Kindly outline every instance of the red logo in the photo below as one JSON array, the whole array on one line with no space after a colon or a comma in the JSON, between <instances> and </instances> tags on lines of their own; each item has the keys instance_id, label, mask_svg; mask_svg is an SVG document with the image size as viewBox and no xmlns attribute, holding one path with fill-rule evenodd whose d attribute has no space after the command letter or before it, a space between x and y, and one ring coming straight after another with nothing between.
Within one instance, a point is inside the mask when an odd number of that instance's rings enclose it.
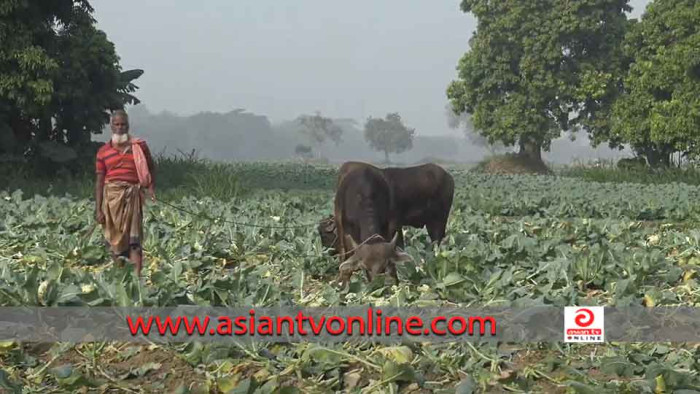
<instances>
[{"instance_id":1,"label":"red logo","mask_svg":"<svg viewBox=\"0 0 700 394\"><path fill-rule=\"evenodd\" d=\"M594 306L596 307L575 307L565 307L564 315L564 342L604 342L604 307Z\"/></svg>"},{"instance_id":2,"label":"red logo","mask_svg":"<svg viewBox=\"0 0 700 394\"><path fill-rule=\"evenodd\" d=\"M589 309L585 308L582 308L576 311L575 322L578 326L583 327L587 327L594 323L594 316L593 312ZM586 321L586 317L588 318Z\"/></svg>"}]
</instances>

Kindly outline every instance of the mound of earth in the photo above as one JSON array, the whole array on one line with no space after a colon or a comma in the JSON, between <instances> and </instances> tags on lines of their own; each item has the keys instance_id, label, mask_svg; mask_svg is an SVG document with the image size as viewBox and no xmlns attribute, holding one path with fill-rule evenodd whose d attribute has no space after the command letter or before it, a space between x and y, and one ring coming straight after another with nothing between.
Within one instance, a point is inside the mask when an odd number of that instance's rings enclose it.
<instances>
[{"instance_id":1,"label":"mound of earth","mask_svg":"<svg viewBox=\"0 0 700 394\"><path fill-rule=\"evenodd\" d=\"M517 154L505 154L490 157L479 163L475 169L476 171L491 174L542 174L547 175L552 174L552 170L547 167L543 161L533 159Z\"/></svg>"},{"instance_id":2,"label":"mound of earth","mask_svg":"<svg viewBox=\"0 0 700 394\"><path fill-rule=\"evenodd\" d=\"M428 163L432 163L440 165L450 165L461 164L460 162L453 160L451 160L434 156L429 156L421 159L421 160L416 161L411 165L419 165Z\"/></svg>"}]
</instances>

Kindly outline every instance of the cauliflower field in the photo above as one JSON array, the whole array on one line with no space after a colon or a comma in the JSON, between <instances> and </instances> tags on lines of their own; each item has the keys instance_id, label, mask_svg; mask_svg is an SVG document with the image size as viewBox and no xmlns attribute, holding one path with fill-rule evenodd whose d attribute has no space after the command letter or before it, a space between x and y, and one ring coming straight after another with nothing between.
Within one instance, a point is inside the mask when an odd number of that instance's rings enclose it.
<instances>
[{"instance_id":1,"label":"cauliflower field","mask_svg":"<svg viewBox=\"0 0 700 394\"><path fill-rule=\"evenodd\" d=\"M288 164L243 164L230 167L229 175L240 180L244 194L221 201L222 193L181 195L162 193L162 202L146 204L144 272L140 282L127 267L115 267L102 245L99 228L92 233L94 202L89 196L28 196L17 190L0 195L0 306L171 306L175 305L254 306L421 305L506 306L521 303L563 306L573 304L628 306L700 305L700 291L697 280L700 269L699 187L682 184L652 185L586 182L575 178L522 176L490 176L449 168L457 183L446 239L439 248L431 246L426 231L405 227L406 250L416 262L398 266L400 283L368 282L357 272L348 291L335 288L338 262L322 249L315 224L332 211L334 172L326 168ZM700 347L696 344L646 343L608 343L604 345L432 343L395 345L294 343L290 344L257 343L248 347L232 343L197 343L147 346L107 342L81 344L0 342L0 392L34 393L69 392L209 392L234 393L355 392L380 393L561 392L700 393ZM298 226L291 228L249 227L244 225Z\"/></svg>"}]
</instances>

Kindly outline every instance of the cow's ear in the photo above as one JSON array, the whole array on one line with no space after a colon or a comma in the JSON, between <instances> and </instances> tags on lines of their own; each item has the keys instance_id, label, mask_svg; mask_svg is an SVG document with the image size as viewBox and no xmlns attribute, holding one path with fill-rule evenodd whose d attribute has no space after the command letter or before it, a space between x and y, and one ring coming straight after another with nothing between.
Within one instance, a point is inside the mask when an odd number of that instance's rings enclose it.
<instances>
[{"instance_id":1,"label":"cow's ear","mask_svg":"<svg viewBox=\"0 0 700 394\"><path fill-rule=\"evenodd\" d=\"M394 253L394 257L392 258L395 263L401 263L410 261L414 261L413 257L399 248L396 248Z\"/></svg>"},{"instance_id":2,"label":"cow's ear","mask_svg":"<svg viewBox=\"0 0 700 394\"><path fill-rule=\"evenodd\" d=\"M360 261L358 259L356 254L353 254L350 258L345 261L339 266L339 270L341 274L350 274L359 268Z\"/></svg>"}]
</instances>

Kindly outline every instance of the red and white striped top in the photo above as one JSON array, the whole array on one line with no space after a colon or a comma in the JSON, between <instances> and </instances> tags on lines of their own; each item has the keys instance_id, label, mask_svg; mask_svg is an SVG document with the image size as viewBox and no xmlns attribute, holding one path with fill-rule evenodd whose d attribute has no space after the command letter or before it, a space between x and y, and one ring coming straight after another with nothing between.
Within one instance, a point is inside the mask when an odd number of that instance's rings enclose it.
<instances>
[{"instance_id":1,"label":"red and white striped top","mask_svg":"<svg viewBox=\"0 0 700 394\"><path fill-rule=\"evenodd\" d=\"M139 183L138 175L131 146L123 153L112 146L111 140L98 149L96 160L96 172L105 175L105 182L114 181L123 181L131 183ZM145 141L141 141L140 145L150 165L152 162L150 152Z\"/></svg>"}]
</instances>

